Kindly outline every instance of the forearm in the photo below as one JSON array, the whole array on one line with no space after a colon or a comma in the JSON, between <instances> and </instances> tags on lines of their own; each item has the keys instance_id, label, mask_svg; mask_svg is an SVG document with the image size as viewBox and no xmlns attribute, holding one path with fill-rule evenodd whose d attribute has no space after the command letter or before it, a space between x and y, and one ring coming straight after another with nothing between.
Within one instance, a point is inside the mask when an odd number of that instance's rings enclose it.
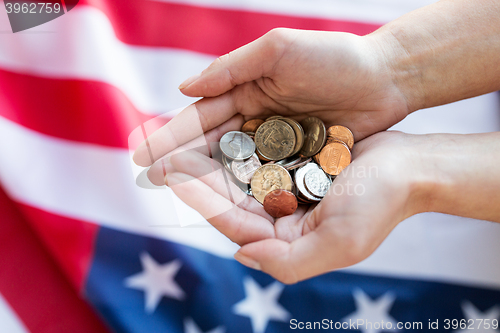
<instances>
[{"instance_id":1,"label":"forearm","mask_svg":"<svg viewBox=\"0 0 500 333\"><path fill-rule=\"evenodd\" d=\"M412 202L416 212L431 211L493 221L500 222L500 133L492 133L465 135L443 134L416 136L409 136L408 145L413 153L413 192Z\"/></svg>"},{"instance_id":2,"label":"forearm","mask_svg":"<svg viewBox=\"0 0 500 333\"><path fill-rule=\"evenodd\" d=\"M412 12L386 25L367 37L375 40L382 49L387 61L387 67L392 73L394 82L407 100L410 111L444 104L494 91L500 89L500 1L484 0L443 0L437 3Z\"/></svg>"}]
</instances>

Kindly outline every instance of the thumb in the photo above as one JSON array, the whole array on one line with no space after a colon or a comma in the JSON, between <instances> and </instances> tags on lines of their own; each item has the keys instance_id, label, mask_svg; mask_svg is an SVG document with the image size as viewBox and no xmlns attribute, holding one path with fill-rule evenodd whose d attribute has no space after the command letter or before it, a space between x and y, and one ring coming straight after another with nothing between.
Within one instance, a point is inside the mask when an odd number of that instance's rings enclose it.
<instances>
[{"instance_id":1,"label":"thumb","mask_svg":"<svg viewBox=\"0 0 500 333\"><path fill-rule=\"evenodd\" d=\"M190 77L179 86L179 88L183 94L193 97L212 97L220 95L228 91L237 85L252 81L265 76L271 76L276 64L283 54L290 39L291 29L286 29L280 28L272 30L263 36L254 41L216 59L211 65L200 74Z\"/></svg>"},{"instance_id":2,"label":"thumb","mask_svg":"<svg viewBox=\"0 0 500 333\"><path fill-rule=\"evenodd\" d=\"M333 242L326 232L322 234L318 229L304 236L297 239L290 243L277 239L268 239L244 245L235 255L235 259L246 266L263 271L271 275L278 280L287 284L292 284L305 279L325 273L331 270L349 266L361 260L350 253L348 248L343 248L346 242Z\"/></svg>"}]
</instances>

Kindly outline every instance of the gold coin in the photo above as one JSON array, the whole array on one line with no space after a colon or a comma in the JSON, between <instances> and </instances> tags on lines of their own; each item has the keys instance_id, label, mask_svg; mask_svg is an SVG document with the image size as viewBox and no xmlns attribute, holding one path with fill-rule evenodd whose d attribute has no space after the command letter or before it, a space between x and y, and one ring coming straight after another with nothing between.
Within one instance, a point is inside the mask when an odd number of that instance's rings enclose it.
<instances>
[{"instance_id":1,"label":"gold coin","mask_svg":"<svg viewBox=\"0 0 500 333\"><path fill-rule=\"evenodd\" d=\"M304 132L301 125L295 120L290 118L282 118L279 120L281 120L287 123L293 128L295 135L296 139L296 143L293 151L290 155L294 155L298 153L302 147L304 142Z\"/></svg>"},{"instance_id":2,"label":"gold coin","mask_svg":"<svg viewBox=\"0 0 500 333\"><path fill-rule=\"evenodd\" d=\"M274 120L282 118L283 117L279 115L275 115L275 116L268 117L265 121L267 122L268 121Z\"/></svg>"},{"instance_id":3,"label":"gold coin","mask_svg":"<svg viewBox=\"0 0 500 333\"><path fill-rule=\"evenodd\" d=\"M280 160L289 156L293 151L296 142L295 133L292 127L286 122L279 120L270 120L272 121L267 121L259 127L255 135L254 140L260 154L264 157L271 160Z\"/></svg>"},{"instance_id":4,"label":"gold coin","mask_svg":"<svg viewBox=\"0 0 500 333\"><path fill-rule=\"evenodd\" d=\"M319 158L320 165L323 170L327 173L331 175L338 175L345 168L350 164L351 160L351 154L349 149L347 145L342 142L337 141L329 144L324 147L321 151Z\"/></svg>"},{"instance_id":5,"label":"gold coin","mask_svg":"<svg viewBox=\"0 0 500 333\"><path fill-rule=\"evenodd\" d=\"M335 125L328 128L327 132L328 138L328 140L335 139L343 142L347 145L349 149L352 149L354 142L354 138L352 133L347 127L339 125Z\"/></svg>"},{"instance_id":6,"label":"gold coin","mask_svg":"<svg viewBox=\"0 0 500 333\"><path fill-rule=\"evenodd\" d=\"M270 192L277 189L282 189L292 191L293 183L290 175L287 170L280 166L275 164L266 164L256 170L252 177L251 182L251 188L253 196L262 204L266 195Z\"/></svg>"},{"instance_id":7,"label":"gold coin","mask_svg":"<svg viewBox=\"0 0 500 333\"><path fill-rule=\"evenodd\" d=\"M261 124L264 123L264 120L260 119L252 119L244 123L241 129L241 132L256 132L256 131Z\"/></svg>"},{"instance_id":8,"label":"gold coin","mask_svg":"<svg viewBox=\"0 0 500 333\"><path fill-rule=\"evenodd\" d=\"M271 160L265 157L259 152L258 147L256 150L256 155L258 156L259 160L267 162L271 161Z\"/></svg>"},{"instance_id":9,"label":"gold coin","mask_svg":"<svg viewBox=\"0 0 500 333\"><path fill-rule=\"evenodd\" d=\"M305 134L304 143L299 153L302 157L310 157L318 153L322 148L326 140L326 129L324 124L319 118L313 117L308 117L300 122Z\"/></svg>"}]
</instances>

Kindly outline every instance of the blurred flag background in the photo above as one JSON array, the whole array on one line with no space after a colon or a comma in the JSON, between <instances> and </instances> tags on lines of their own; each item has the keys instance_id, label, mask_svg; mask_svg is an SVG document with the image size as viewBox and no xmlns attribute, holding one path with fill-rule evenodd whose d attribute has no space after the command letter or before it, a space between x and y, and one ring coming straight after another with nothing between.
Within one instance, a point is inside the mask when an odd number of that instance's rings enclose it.
<instances>
[{"instance_id":1,"label":"blurred flag background","mask_svg":"<svg viewBox=\"0 0 500 333\"><path fill-rule=\"evenodd\" d=\"M166 187L144 186L142 170L132 164L128 136L149 120L151 132L155 116L164 115L161 121L167 121L182 107L195 101L178 93L178 83L208 66L215 58L249 42L276 27L339 31L364 35L409 11L433 2L422 0L274 0L80 0L77 6L59 18L32 29L12 34L3 2L0 11L0 332L214 332L289 332L301 322L365 320L373 325L360 327L363 332L397 331L398 322L407 325L405 331L428 329L429 320L443 326L445 319L500 319L500 225L439 214L420 214L402 222L372 256L356 266L286 287L263 273L247 269L231 258L237 247L176 199ZM415 113L393 128L412 133L470 133L500 130L499 101L497 94L488 95ZM375 325L385 321L385 330Z\"/></svg>"}]
</instances>

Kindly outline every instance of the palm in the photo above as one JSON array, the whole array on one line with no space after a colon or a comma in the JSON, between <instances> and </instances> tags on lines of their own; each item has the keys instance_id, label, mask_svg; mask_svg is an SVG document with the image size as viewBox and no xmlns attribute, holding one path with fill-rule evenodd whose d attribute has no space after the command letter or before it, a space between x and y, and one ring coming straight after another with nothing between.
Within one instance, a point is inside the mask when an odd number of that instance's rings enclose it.
<instances>
[{"instance_id":1,"label":"palm","mask_svg":"<svg viewBox=\"0 0 500 333\"><path fill-rule=\"evenodd\" d=\"M189 205L200 212L209 222L233 241L241 245L253 243L268 239L280 240L290 243L311 233L335 244L338 251L347 253L351 250L349 256L333 256L337 259L332 268L345 267L363 259L372 253L399 221L404 218L404 188L396 179L401 157L394 153L402 134L395 132L386 132L372 136L358 143L353 152L356 160L336 178L327 196L316 206L302 206L292 215L273 220L255 199L246 195L235 184L224 182L223 167L203 154L192 152L173 155L170 160L174 168L182 174L173 173L169 178L169 185L178 196Z\"/></svg>"}]
</instances>

